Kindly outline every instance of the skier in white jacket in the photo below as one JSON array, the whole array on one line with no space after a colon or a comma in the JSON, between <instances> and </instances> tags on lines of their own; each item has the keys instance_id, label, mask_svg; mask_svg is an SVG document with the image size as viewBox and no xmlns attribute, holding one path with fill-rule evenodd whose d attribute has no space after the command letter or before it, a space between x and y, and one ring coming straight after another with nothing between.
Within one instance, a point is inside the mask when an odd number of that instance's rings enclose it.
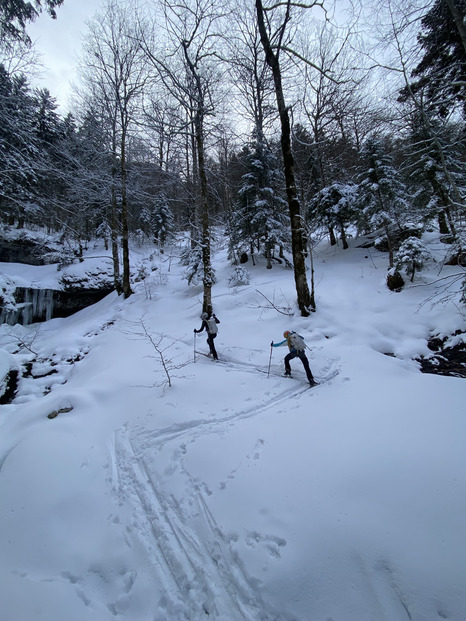
<instances>
[{"instance_id":1,"label":"skier in white jacket","mask_svg":"<svg viewBox=\"0 0 466 621\"><path fill-rule=\"evenodd\" d=\"M201 316L202 322L201 328L198 330L194 329L194 333L200 333L205 329L208 335L207 340L207 344L209 345L210 355L212 355L215 360L218 360L218 356L215 347L214 340L217 335L218 331L217 324L221 323L220 322L216 315L203 312Z\"/></svg>"}]
</instances>

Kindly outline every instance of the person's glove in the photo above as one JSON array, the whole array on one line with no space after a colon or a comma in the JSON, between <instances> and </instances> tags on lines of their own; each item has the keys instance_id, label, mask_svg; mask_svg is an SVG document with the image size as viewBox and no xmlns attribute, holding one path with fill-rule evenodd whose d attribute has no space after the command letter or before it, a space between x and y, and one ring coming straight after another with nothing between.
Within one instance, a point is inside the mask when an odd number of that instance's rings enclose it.
<instances>
[{"instance_id":1,"label":"person's glove","mask_svg":"<svg viewBox=\"0 0 466 621\"><path fill-rule=\"evenodd\" d=\"M274 343L272 340L271 345L272 348L274 344Z\"/></svg>"},{"instance_id":2,"label":"person's glove","mask_svg":"<svg viewBox=\"0 0 466 621\"><path fill-rule=\"evenodd\" d=\"M195 329L192 331L195 333L197 333L197 330Z\"/></svg>"}]
</instances>

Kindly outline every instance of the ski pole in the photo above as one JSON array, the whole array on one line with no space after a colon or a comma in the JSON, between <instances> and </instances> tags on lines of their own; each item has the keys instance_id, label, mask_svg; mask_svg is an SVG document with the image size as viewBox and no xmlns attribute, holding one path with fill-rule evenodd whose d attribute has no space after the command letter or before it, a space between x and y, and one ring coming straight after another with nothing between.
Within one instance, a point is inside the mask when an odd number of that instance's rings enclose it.
<instances>
[{"instance_id":1,"label":"ski pole","mask_svg":"<svg viewBox=\"0 0 466 621\"><path fill-rule=\"evenodd\" d=\"M196 362L196 333L194 330L194 351L193 355L194 363Z\"/></svg>"},{"instance_id":2,"label":"ski pole","mask_svg":"<svg viewBox=\"0 0 466 621\"><path fill-rule=\"evenodd\" d=\"M270 356L269 359L269 363L268 368L267 377L269 377L271 365L272 356L273 348L273 341L271 344Z\"/></svg>"}]
</instances>

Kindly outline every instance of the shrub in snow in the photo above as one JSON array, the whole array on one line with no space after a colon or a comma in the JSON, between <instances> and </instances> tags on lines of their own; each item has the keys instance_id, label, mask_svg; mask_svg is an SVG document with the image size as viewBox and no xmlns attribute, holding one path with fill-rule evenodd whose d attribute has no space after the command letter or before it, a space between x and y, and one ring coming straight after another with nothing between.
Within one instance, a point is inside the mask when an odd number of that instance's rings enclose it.
<instances>
[{"instance_id":1,"label":"shrub in snow","mask_svg":"<svg viewBox=\"0 0 466 621\"><path fill-rule=\"evenodd\" d=\"M155 259L153 253L150 256L142 260L135 268L134 282L141 282L148 278L151 274L159 269L156 264Z\"/></svg>"},{"instance_id":2,"label":"shrub in snow","mask_svg":"<svg viewBox=\"0 0 466 621\"><path fill-rule=\"evenodd\" d=\"M135 283L136 282L140 282L144 280L149 276L149 272L146 265L140 263L137 269L137 272L134 278Z\"/></svg>"},{"instance_id":3,"label":"shrub in snow","mask_svg":"<svg viewBox=\"0 0 466 621\"><path fill-rule=\"evenodd\" d=\"M233 271L229 278L229 286L234 287L248 285L250 282L250 273L244 268L240 266L236 266Z\"/></svg>"},{"instance_id":4,"label":"shrub in snow","mask_svg":"<svg viewBox=\"0 0 466 621\"><path fill-rule=\"evenodd\" d=\"M396 266L398 270L404 268L407 274L411 276L411 282L413 281L415 272L422 270L425 264L431 257L430 253L424 245L421 240L415 237L410 237L403 242L395 256Z\"/></svg>"}]
</instances>

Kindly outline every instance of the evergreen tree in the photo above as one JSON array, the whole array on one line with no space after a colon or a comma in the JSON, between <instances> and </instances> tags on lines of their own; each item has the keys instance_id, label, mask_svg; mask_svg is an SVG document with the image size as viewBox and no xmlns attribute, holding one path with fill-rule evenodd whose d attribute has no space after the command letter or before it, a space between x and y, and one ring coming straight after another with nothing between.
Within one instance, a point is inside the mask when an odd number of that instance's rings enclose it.
<instances>
[{"instance_id":1,"label":"evergreen tree","mask_svg":"<svg viewBox=\"0 0 466 621\"><path fill-rule=\"evenodd\" d=\"M173 234L174 228L174 218L167 199L164 195L161 195L156 198L152 215L152 231L156 243L158 243L162 253L166 242Z\"/></svg>"},{"instance_id":2,"label":"evergreen tree","mask_svg":"<svg viewBox=\"0 0 466 621\"><path fill-rule=\"evenodd\" d=\"M422 59L413 72L413 77L418 79L410 86L415 93L422 89L426 89L430 105L442 115L446 114L456 101L462 105L463 114L466 114L466 22L464 21L466 13L466 0L436 0L421 21L422 30L418 36L418 42L424 54ZM408 96L406 88L402 96Z\"/></svg>"},{"instance_id":3,"label":"evergreen tree","mask_svg":"<svg viewBox=\"0 0 466 621\"><path fill-rule=\"evenodd\" d=\"M408 237L401 245L395 256L397 270L405 268L407 274L411 276L411 282L413 282L415 273L416 271L420 271L431 257L430 253L421 241L421 240L415 237Z\"/></svg>"},{"instance_id":4,"label":"evergreen tree","mask_svg":"<svg viewBox=\"0 0 466 621\"><path fill-rule=\"evenodd\" d=\"M413 195L413 204L421 215L427 220L437 217L440 233L456 236L455 214L459 220L464 213L464 198L466 186L466 176L464 170L464 158L461 153L463 138L461 127L448 125L444 121L429 114L425 110L412 114L411 129L406 146L405 166L414 190Z\"/></svg>"},{"instance_id":5,"label":"evergreen tree","mask_svg":"<svg viewBox=\"0 0 466 621\"><path fill-rule=\"evenodd\" d=\"M34 111L34 100L27 81L24 75L11 76L0 63L0 212L2 220L12 224L16 222L18 227L22 227L28 219L32 221L36 218L38 208L35 199L38 180L36 169L34 164L36 156L39 150L33 125Z\"/></svg>"},{"instance_id":6,"label":"evergreen tree","mask_svg":"<svg viewBox=\"0 0 466 621\"><path fill-rule=\"evenodd\" d=\"M281 248L289 246L289 219L287 215L287 204L280 190L284 184L284 179L279 167L277 159L266 145L263 136L259 133L255 141L253 150L246 156L246 164L247 172L243 175L242 184L238 192L238 208L235 241L249 250L254 262L254 251L262 252L267 257L267 268L271 269L274 250L277 245Z\"/></svg>"},{"instance_id":7,"label":"evergreen tree","mask_svg":"<svg viewBox=\"0 0 466 621\"><path fill-rule=\"evenodd\" d=\"M111 156L107 130L104 121L92 106L85 112L78 128L68 133L67 146L70 166L66 175L66 191L70 208L70 225L77 231L82 231L82 235L93 235L95 230L102 225L106 229L111 223L111 202L112 198L111 187Z\"/></svg>"},{"instance_id":8,"label":"evergreen tree","mask_svg":"<svg viewBox=\"0 0 466 621\"><path fill-rule=\"evenodd\" d=\"M27 23L35 20L44 7L49 15L55 20L56 14L55 8L61 6L65 0L34 0L30 1L22 0L2 0L0 3L0 36L14 40L22 40L28 43L31 41L25 31Z\"/></svg>"},{"instance_id":9,"label":"evergreen tree","mask_svg":"<svg viewBox=\"0 0 466 621\"><path fill-rule=\"evenodd\" d=\"M33 94L34 108L31 120L37 146L34 162L37 180L35 200L41 214L42 224L47 226L50 231L56 231L69 226L70 215L65 194L69 159L66 139L71 140L71 135L65 136L65 124L56 111L57 107L56 101L47 89L35 89ZM68 126L68 132L72 129Z\"/></svg>"},{"instance_id":10,"label":"evergreen tree","mask_svg":"<svg viewBox=\"0 0 466 621\"><path fill-rule=\"evenodd\" d=\"M353 183L335 183L324 188L315 195L309 204L309 217L315 217L328 228L335 228L340 231L341 238L344 250L348 248L346 233L346 227L351 223L355 221L357 212L358 186Z\"/></svg>"},{"instance_id":11,"label":"evergreen tree","mask_svg":"<svg viewBox=\"0 0 466 621\"><path fill-rule=\"evenodd\" d=\"M393 159L383 141L375 137L369 137L362 147L361 158L362 171L360 175L359 194L359 203L361 207L360 222L366 228L374 229L383 228L386 237L389 251L389 265L393 268L394 236L394 230L401 230L404 222L408 216L410 207L406 198L407 191L399 173L394 166Z\"/></svg>"},{"instance_id":12,"label":"evergreen tree","mask_svg":"<svg viewBox=\"0 0 466 621\"><path fill-rule=\"evenodd\" d=\"M140 228L145 237L149 237L152 232L152 211L150 207L144 206L141 210L139 214L138 221Z\"/></svg>"}]
</instances>

